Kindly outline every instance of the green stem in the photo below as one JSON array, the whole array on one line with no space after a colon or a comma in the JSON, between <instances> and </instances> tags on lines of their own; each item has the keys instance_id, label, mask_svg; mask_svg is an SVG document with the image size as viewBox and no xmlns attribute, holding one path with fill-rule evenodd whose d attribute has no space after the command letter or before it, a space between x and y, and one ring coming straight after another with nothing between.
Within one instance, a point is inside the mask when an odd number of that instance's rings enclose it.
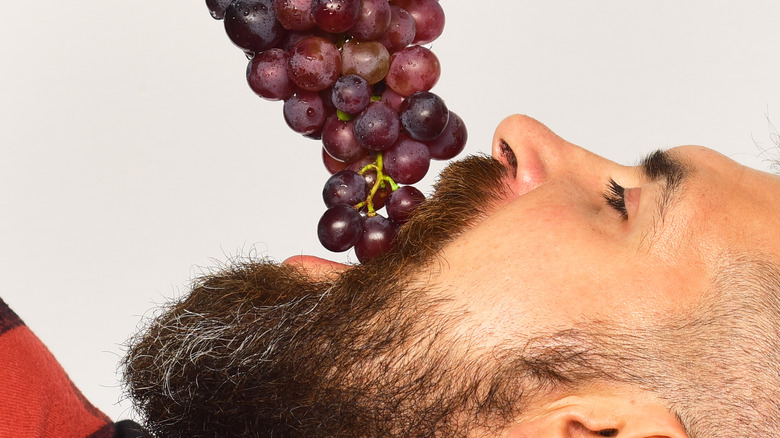
<instances>
[{"instance_id":1,"label":"green stem","mask_svg":"<svg viewBox=\"0 0 780 438\"><path fill-rule=\"evenodd\" d=\"M399 187L391 177L383 173L383 156L381 152L379 152L374 162L363 167L358 173L362 175L366 172L371 170L376 171L377 175L376 180L365 201L354 207L359 209L366 205L368 211L367 213L369 217L375 216L376 212L374 206L373 199L379 189L385 187L385 184L389 185L392 191L396 191Z\"/></svg>"}]
</instances>

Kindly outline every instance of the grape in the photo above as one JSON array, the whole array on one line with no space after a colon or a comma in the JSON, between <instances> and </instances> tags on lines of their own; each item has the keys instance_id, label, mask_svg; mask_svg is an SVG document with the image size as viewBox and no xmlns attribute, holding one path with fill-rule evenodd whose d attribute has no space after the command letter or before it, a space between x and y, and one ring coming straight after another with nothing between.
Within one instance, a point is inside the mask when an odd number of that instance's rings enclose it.
<instances>
[{"instance_id":1,"label":"grape","mask_svg":"<svg viewBox=\"0 0 780 438\"><path fill-rule=\"evenodd\" d=\"M362 234L355 245L355 253L361 263L363 263L381 254L392 247L393 242L397 232L398 226L390 220L380 215L362 218Z\"/></svg>"},{"instance_id":2,"label":"grape","mask_svg":"<svg viewBox=\"0 0 780 438\"><path fill-rule=\"evenodd\" d=\"M248 65L246 74L248 83L254 92L265 99L274 100L283 100L289 98L296 90L295 85L290 81L288 73L288 64L289 58L286 51L276 48L272 48L258 55L251 59Z\"/></svg>"},{"instance_id":3,"label":"grape","mask_svg":"<svg viewBox=\"0 0 780 438\"><path fill-rule=\"evenodd\" d=\"M214 19L220 20L224 18L226 9L232 0L206 0L206 4L211 14Z\"/></svg>"},{"instance_id":4,"label":"grape","mask_svg":"<svg viewBox=\"0 0 780 438\"><path fill-rule=\"evenodd\" d=\"M360 214L352 207L348 205L341 204L328 208L318 222L317 233L321 244L327 249L334 252L343 252L354 246L362 236L362 223Z\"/></svg>"},{"instance_id":5,"label":"grape","mask_svg":"<svg viewBox=\"0 0 780 438\"><path fill-rule=\"evenodd\" d=\"M299 31L311 29L316 25L312 11L312 4L311 0L274 0L274 10L278 20L285 29Z\"/></svg>"},{"instance_id":6,"label":"grape","mask_svg":"<svg viewBox=\"0 0 780 438\"><path fill-rule=\"evenodd\" d=\"M406 47L412 43L416 34L416 25L413 17L404 9L397 6L391 5L391 19L389 27L385 33L378 41L386 47L391 54Z\"/></svg>"},{"instance_id":7,"label":"grape","mask_svg":"<svg viewBox=\"0 0 780 438\"><path fill-rule=\"evenodd\" d=\"M443 100L436 94L429 92L416 92L407 98L402 104L400 110L400 116L401 124L410 137L416 140L423 141L428 141L437 138L443 131L448 122L449 112Z\"/></svg>"},{"instance_id":8,"label":"grape","mask_svg":"<svg viewBox=\"0 0 780 438\"><path fill-rule=\"evenodd\" d=\"M352 206L356 205L365 200L368 194L365 178L356 172L349 170L343 170L333 175L327 180L322 193L323 199L327 207L331 207L335 205L343 204Z\"/></svg>"},{"instance_id":9,"label":"grape","mask_svg":"<svg viewBox=\"0 0 780 438\"><path fill-rule=\"evenodd\" d=\"M342 33L354 26L357 21L360 10L360 0L314 0L312 8L315 21L318 27L326 31L333 33Z\"/></svg>"},{"instance_id":10,"label":"grape","mask_svg":"<svg viewBox=\"0 0 780 438\"><path fill-rule=\"evenodd\" d=\"M319 220L317 231L322 246L332 251L346 251L353 246L361 263L374 258L391 247L398 228L425 198L421 191L409 185L420 181L428 171L431 158L449 159L463 150L468 135L462 119L448 110L442 99L429 91L438 81L441 71L438 58L423 46L441 35L445 19L441 5L435 0L205 0L213 18L223 19L227 35L248 57L246 76L250 88L263 99L283 100L283 116L289 127L305 136L322 142L321 154L324 166L331 175L322 190L323 200L328 208ZM387 218L376 213L387 207Z\"/></svg>"},{"instance_id":11,"label":"grape","mask_svg":"<svg viewBox=\"0 0 780 438\"><path fill-rule=\"evenodd\" d=\"M387 0L362 0L357 20L355 24L350 31L354 38L366 41L374 40L384 35L390 25L391 17L391 8Z\"/></svg>"},{"instance_id":12,"label":"grape","mask_svg":"<svg viewBox=\"0 0 780 438\"><path fill-rule=\"evenodd\" d=\"M385 202L392 192L392 190L388 183L382 183L372 198L373 206L375 210L379 210L385 206ZM377 180L377 172L374 170L368 170L362 174L369 192L373 188Z\"/></svg>"},{"instance_id":13,"label":"grape","mask_svg":"<svg viewBox=\"0 0 780 438\"><path fill-rule=\"evenodd\" d=\"M425 195L413 186L404 186L399 188L391 194L386 203L386 208L388 217L400 225L406 223L413 212L419 205L425 201Z\"/></svg>"},{"instance_id":14,"label":"grape","mask_svg":"<svg viewBox=\"0 0 780 438\"><path fill-rule=\"evenodd\" d=\"M445 17L443 9L438 0L405 0L401 1L394 1L395 4L405 9L414 19L416 26L416 33L413 44L426 44L432 42L440 36L443 30L445 23Z\"/></svg>"},{"instance_id":15,"label":"grape","mask_svg":"<svg viewBox=\"0 0 780 438\"><path fill-rule=\"evenodd\" d=\"M343 71L344 75L358 75L367 80L370 84L374 84L382 80L386 75L390 67L390 56L388 51L381 43L374 41L366 42L362 42L355 40L350 40L343 45L342 49Z\"/></svg>"},{"instance_id":16,"label":"grape","mask_svg":"<svg viewBox=\"0 0 780 438\"><path fill-rule=\"evenodd\" d=\"M362 147L358 141L354 133L354 120L345 121L340 120L336 114L329 116L323 125L322 136L323 146L327 153L336 159L348 163L353 162L363 157L368 155L368 150Z\"/></svg>"},{"instance_id":17,"label":"grape","mask_svg":"<svg viewBox=\"0 0 780 438\"><path fill-rule=\"evenodd\" d=\"M284 29L277 20L273 8L273 0L234 0L226 9L224 17L225 30L229 37L238 47L251 52L261 52L274 46L283 37Z\"/></svg>"},{"instance_id":18,"label":"grape","mask_svg":"<svg viewBox=\"0 0 780 438\"><path fill-rule=\"evenodd\" d=\"M453 158L463 151L465 147L468 135L464 121L455 113L450 110L447 124L441 135L435 139L427 143L431 157L440 160L445 160Z\"/></svg>"},{"instance_id":19,"label":"grape","mask_svg":"<svg viewBox=\"0 0 780 438\"><path fill-rule=\"evenodd\" d=\"M430 165L430 154L426 145L402 135L392 147L384 151L383 155L384 167L385 172L398 183L407 184L413 184L421 180L427 172Z\"/></svg>"},{"instance_id":20,"label":"grape","mask_svg":"<svg viewBox=\"0 0 780 438\"><path fill-rule=\"evenodd\" d=\"M347 75L339 78L334 85L332 91L332 102L337 109L348 114L357 114L364 110L370 102L371 96L371 88L366 80L360 76L356 75Z\"/></svg>"},{"instance_id":21,"label":"grape","mask_svg":"<svg viewBox=\"0 0 780 438\"><path fill-rule=\"evenodd\" d=\"M395 92L391 88L387 87L381 94L381 99L384 103L392 108L399 113L401 105L404 101L404 97Z\"/></svg>"},{"instance_id":22,"label":"grape","mask_svg":"<svg viewBox=\"0 0 780 438\"><path fill-rule=\"evenodd\" d=\"M400 131L400 121L397 114L393 109L381 102L373 102L355 119L354 132L358 140L363 147L373 150L383 150L393 145L397 139Z\"/></svg>"},{"instance_id":23,"label":"grape","mask_svg":"<svg viewBox=\"0 0 780 438\"><path fill-rule=\"evenodd\" d=\"M304 90L315 91L320 91L333 85L341 74L341 58L338 48L331 42L321 37L313 36L301 40L292 49L289 63L290 67L290 76L293 82Z\"/></svg>"},{"instance_id":24,"label":"grape","mask_svg":"<svg viewBox=\"0 0 780 438\"><path fill-rule=\"evenodd\" d=\"M427 48L420 46L410 46L395 53L391 56L390 63L390 67L385 79L389 87L402 96L408 96L418 91L428 91L435 85L439 78L440 74L440 65L437 57Z\"/></svg>"},{"instance_id":25,"label":"grape","mask_svg":"<svg viewBox=\"0 0 780 438\"><path fill-rule=\"evenodd\" d=\"M307 135L314 134L318 132L328 116L318 92L301 91L296 93L284 102L283 111L284 118L290 128L297 132Z\"/></svg>"},{"instance_id":26,"label":"grape","mask_svg":"<svg viewBox=\"0 0 780 438\"><path fill-rule=\"evenodd\" d=\"M326 169L330 174L334 174L342 170L346 169L347 163L338 160L334 158L323 148L322 151L322 157L323 163Z\"/></svg>"}]
</instances>

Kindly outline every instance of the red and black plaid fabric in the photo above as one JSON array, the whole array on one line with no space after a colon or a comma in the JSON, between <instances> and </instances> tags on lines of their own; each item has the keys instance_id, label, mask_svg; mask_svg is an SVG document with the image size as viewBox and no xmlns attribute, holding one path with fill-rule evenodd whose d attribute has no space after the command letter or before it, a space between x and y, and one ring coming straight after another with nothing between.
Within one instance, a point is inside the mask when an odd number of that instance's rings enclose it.
<instances>
[{"instance_id":1,"label":"red and black plaid fabric","mask_svg":"<svg viewBox=\"0 0 780 438\"><path fill-rule=\"evenodd\" d=\"M85 399L50 352L13 311L0 298L0 438L54 437L95 438L140 438L146 436L141 428L131 421L113 422Z\"/></svg>"}]
</instances>

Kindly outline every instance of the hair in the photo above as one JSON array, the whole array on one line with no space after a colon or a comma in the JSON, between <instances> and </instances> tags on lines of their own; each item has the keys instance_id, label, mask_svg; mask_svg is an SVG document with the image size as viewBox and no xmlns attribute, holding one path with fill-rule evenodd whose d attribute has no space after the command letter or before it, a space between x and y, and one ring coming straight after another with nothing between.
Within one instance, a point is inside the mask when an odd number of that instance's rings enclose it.
<instances>
[{"instance_id":1,"label":"hair","mask_svg":"<svg viewBox=\"0 0 780 438\"><path fill-rule=\"evenodd\" d=\"M502 429L521 414L529 401L554 389L569 389L595 382L621 382L650 391L668 404L692 437L779 436L777 391L780 384L780 269L760 255L732 254L723 258L711 286L697 307L643 327L625 327L614 321L583 321L564 331L529 333L524 340L511 340L488 351L479 349L478 338L455 330L467 315L452 312L445 295L429 289L425 278L442 247L491 211L493 201L506 195L505 168L488 157L471 157L443 171L434 194L401 230L394 250L364 264L353 266L335 278L313 278L293 266L276 264L267 260L239 260L197 280L187 296L164 307L132 340L123 364L126 389L149 432L158 437L464 437L475 432L488 433Z\"/></svg>"}]
</instances>

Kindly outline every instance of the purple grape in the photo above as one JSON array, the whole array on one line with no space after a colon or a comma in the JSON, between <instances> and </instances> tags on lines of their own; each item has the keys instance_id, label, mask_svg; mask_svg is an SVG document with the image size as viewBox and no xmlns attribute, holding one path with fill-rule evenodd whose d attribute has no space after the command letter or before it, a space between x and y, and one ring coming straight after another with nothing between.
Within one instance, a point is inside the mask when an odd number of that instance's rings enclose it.
<instances>
[{"instance_id":1,"label":"purple grape","mask_svg":"<svg viewBox=\"0 0 780 438\"><path fill-rule=\"evenodd\" d=\"M413 18L416 25L416 35L412 44L427 44L438 38L442 33L445 23L445 17L443 9L438 0L395 0L394 4L406 9Z\"/></svg>"},{"instance_id":2,"label":"purple grape","mask_svg":"<svg viewBox=\"0 0 780 438\"><path fill-rule=\"evenodd\" d=\"M306 135L311 135L318 132L328 116L318 92L300 91L284 102L283 111L284 118L290 128L297 132Z\"/></svg>"},{"instance_id":3,"label":"purple grape","mask_svg":"<svg viewBox=\"0 0 780 438\"><path fill-rule=\"evenodd\" d=\"M206 0L206 4L213 18L219 20L223 19L225 15L226 8L228 7L232 0Z\"/></svg>"},{"instance_id":4,"label":"purple grape","mask_svg":"<svg viewBox=\"0 0 780 438\"><path fill-rule=\"evenodd\" d=\"M362 0L357 20L355 24L350 31L353 37L364 41L375 40L384 35L390 25L391 15L391 8L387 0Z\"/></svg>"},{"instance_id":5,"label":"purple grape","mask_svg":"<svg viewBox=\"0 0 780 438\"><path fill-rule=\"evenodd\" d=\"M347 31L356 24L360 9L360 0L314 0L312 8L315 21L318 27L328 32L335 33L341 33Z\"/></svg>"},{"instance_id":6,"label":"purple grape","mask_svg":"<svg viewBox=\"0 0 780 438\"><path fill-rule=\"evenodd\" d=\"M413 139L421 141L429 141L439 137L446 127L449 117L449 112L443 100L437 95L430 92L425 91L414 93L403 102L400 109L400 116L401 124L404 129Z\"/></svg>"},{"instance_id":7,"label":"purple grape","mask_svg":"<svg viewBox=\"0 0 780 438\"><path fill-rule=\"evenodd\" d=\"M265 99L274 100L281 100L288 99L296 90L295 84L290 81L288 71L288 53L278 48L272 48L254 57L248 64L246 73L249 86L254 92Z\"/></svg>"},{"instance_id":8,"label":"purple grape","mask_svg":"<svg viewBox=\"0 0 780 438\"><path fill-rule=\"evenodd\" d=\"M385 205L388 217L400 225L406 223L411 215L417 207L425 201L425 195L419 190L412 186L403 186L392 192Z\"/></svg>"},{"instance_id":9,"label":"purple grape","mask_svg":"<svg viewBox=\"0 0 780 438\"><path fill-rule=\"evenodd\" d=\"M427 147L424 143L419 142L402 135L397 142L390 148L383 152L383 163L385 173L395 180L397 183L406 184L413 184L419 181L424 177L428 170L430 165L430 154Z\"/></svg>"},{"instance_id":10,"label":"purple grape","mask_svg":"<svg viewBox=\"0 0 780 438\"><path fill-rule=\"evenodd\" d=\"M341 121L335 113L324 122L322 133L322 141L324 149L333 157L338 160L348 163L354 162L364 156L368 155L368 150L362 147L358 141L354 133L354 120L346 121Z\"/></svg>"},{"instance_id":11,"label":"purple grape","mask_svg":"<svg viewBox=\"0 0 780 438\"><path fill-rule=\"evenodd\" d=\"M449 111L449 119L445 128L439 137L427 143L432 159L445 160L453 158L464 150L468 136L466 127L462 119L456 113Z\"/></svg>"},{"instance_id":12,"label":"purple grape","mask_svg":"<svg viewBox=\"0 0 780 438\"><path fill-rule=\"evenodd\" d=\"M381 101L392 108L399 113L401 105L405 99L405 98L394 91L390 87L386 87L386 88L381 94Z\"/></svg>"},{"instance_id":13,"label":"purple grape","mask_svg":"<svg viewBox=\"0 0 780 438\"><path fill-rule=\"evenodd\" d=\"M388 184L380 185L380 186L372 198L372 203L375 210L379 210L384 207L387 199L393 191ZM369 193L376 183L377 179L377 172L373 170L368 170L362 175L365 181Z\"/></svg>"},{"instance_id":14,"label":"purple grape","mask_svg":"<svg viewBox=\"0 0 780 438\"><path fill-rule=\"evenodd\" d=\"M356 205L365 200L368 194L365 179L362 175L350 170L343 170L331 176L325 183L322 194L325 205L329 208L335 205L343 204L352 206Z\"/></svg>"},{"instance_id":15,"label":"purple grape","mask_svg":"<svg viewBox=\"0 0 780 438\"><path fill-rule=\"evenodd\" d=\"M391 54L406 47L413 43L416 33L416 25L413 17L404 9L391 4L391 19L389 27L385 33L378 41L386 47Z\"/></svg>"},{"instance_id":16,"label":"purple grape","mask_svg":"<svg viewBox=\"0 0 780 438\"><path fill-rule=\"evenodd\" d=\"M397 114L393 109L379 101L370 103L366 109L355 119L354 132L358 140L363 147L372 150L383 150L393 145L397 140L400 130L400 121Z\"/></svg>"},{"instance_id":17,"label":"purple grape","mask_svg":"<svg viewBox=\"0 0 780 438\"><path fill-rule=\"evenodd\" d=\"M282 37L285 30L277 20L273 7L273 0L234 0L226 9L224 17L225 31L233 43L244 50L257 53L273 47Z\"/></svg>"},{"instance_id":18,"label":"purple grape","mask_svg":"<svg viewBox=\"0 0 780 438\"><path fill-rule=\"evenodd\" d=\"M437 83L441 72L440 64L437 57L427 48L420 46L411 46L396 52L391 56L390 67L385 79L389 87L402 96L408 96L418 91L428 91Z\"/></svg>"},{"instance_id":19,"label":"purple grape","mask_svg":"<svg viewBox=\"0 0 780 438\"><path fill-rule=\"evenodd\" d=\"M370 102L371 96L371 88L366 80L359 76L355 75L347 75L339 78L333 86L332 93L332 102L337 109L348 114L357 114L364 110Z\"/></svg>"},{"instance_id":20,"label":"purple grape","mask_svg":"<svg viewBox=\"0 0 780 438\"><path fill-rule=\"evenodd\" d=\"M318 222L317 233L321 244L327 249L334 252L342 252L347 250L354 246L360 239L362 235L362 223L360 214L352 207L348 205L340 204L327 209Z\"/></svg>"},{"instance_id":21,"label":"purple grape","mask_svg":"<svg viewBox=\"0 0 780 438\"><path fill-rule=\"evenodd\" d=\"M338 48L331 42L321 37L313 36L301 40L292 48L289 62L290 68L290 76L293 82L304 90L319 91L327 88L333 85L341 74L341 57Z\"/></svg>"},{"instance_id":22,"label":"purple grape","mask_svg":"<svg viewBox=\"0 0 780 438\"><path fill-rule=\"evenodd\" d=\"M323 163L326 169L331 175L343 170L347 168L347 163L338 160L334 158L323 148L322 151L322 157Z\"/></svg>"},{"instance_id":23,"label":"purple grape","mask_svg":"<svg viewBox=\"0 0 780 438\"><path fill-rule=\"evenodd\" d=\"M388 73L390 66L390 56L388 51L381 43L374 41L363 42L355 40L350 40L343 45L342 50L342 66L343 74L348 75L358 75L364 78L372 85L382 80Z\"/></svg>"},{"instance_id":24,"label":"purple grape","mask_svg":"<svg viewBox=\"0 0 780 438\"><path fill-rule=\"evenodd\" d=\"M297 31L301 31L310 29L316 26L312 11L312 0L274 0L274 9L278 20L285 29Z\"/></svg>"},{"instance_id":25,"label":"purple grape","mask_svg":"<svg viewBox=\"0 0 780 438\"><path fill-rule=\"evenodd\" d=\"M399 226L392 221L380 215L362 218L362 234L359 240L355 245L355 253L359 261L363 263L385 252L392 247Z\"/></svg>"}]
</instances>

